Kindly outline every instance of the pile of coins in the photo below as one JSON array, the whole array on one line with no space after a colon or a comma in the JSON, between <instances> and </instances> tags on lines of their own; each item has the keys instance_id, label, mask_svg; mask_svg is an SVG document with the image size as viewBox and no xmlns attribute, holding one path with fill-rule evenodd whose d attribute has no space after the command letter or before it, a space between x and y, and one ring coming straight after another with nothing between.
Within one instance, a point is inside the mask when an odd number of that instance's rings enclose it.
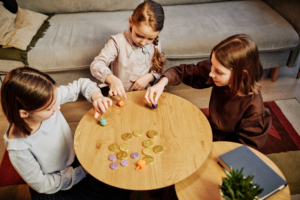
<instances>
[{"instance_id":1,"label":"pile of coins","mask_svg":"<svg viewBox=\"0 0 300 200\"><path fill-rule=\"evenodd\" d=\"M120 164L123 166L128 166L129 162L126 158L128 156L127 152L130 148L130 146L129 145L125 143L119 146L117 143L114 143L108 146L109 150L115 152L119 152L115 155L116 154L110 154L108 159L111 161L114 161L118 158L120 161L121 159ZM145 147L142 151L142 153L146 156L142 158L148 165L152 163L154 159L152 155L153 152L157 154L162 152L163 151L163 147L161 145L157 145L151 148L152 144L153 146L153 141L151 140L145 140L142 142L142 146ZM144 132L140 129L135 129L132 134L130 133L126 133L121 135L121 138L126 141L130 140L133 134L136 137L140 137L143 133ZM158 137L158 132L154 130L150 130L146 134L148 138L154 139ZM111 169L116 169L118 168L118 164L117 162L113 162L109 165ZM136 151L131 154L131 158L135 159L139 157L139 155Z\"/></svg>"}]
</instances>

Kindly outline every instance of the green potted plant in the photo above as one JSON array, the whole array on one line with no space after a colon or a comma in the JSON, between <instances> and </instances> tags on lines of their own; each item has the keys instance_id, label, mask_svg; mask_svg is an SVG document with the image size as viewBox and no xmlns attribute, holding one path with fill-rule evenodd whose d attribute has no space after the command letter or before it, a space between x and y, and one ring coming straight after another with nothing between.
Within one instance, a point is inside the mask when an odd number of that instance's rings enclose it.
<instances>
[{"instance_id":1,"label":"green potted plant","mask_svg":"<svg viewBox=\"0 0 300 200\"><path fill-rule=\"evenodd\" d=\"M226 178L223 178L223 181L221 185L219 185L221 192L222 197L227 200L259 200L258 195L264 190L258 185L253 183L252 181L254 177L254 175L249 175L249 176L245 178L242 173L243 169L243 167L240 171L237 169L235 170L231 168L230 172L229 172L224 168L223 168L227 176Z\"/></svg>"}]
</instances>

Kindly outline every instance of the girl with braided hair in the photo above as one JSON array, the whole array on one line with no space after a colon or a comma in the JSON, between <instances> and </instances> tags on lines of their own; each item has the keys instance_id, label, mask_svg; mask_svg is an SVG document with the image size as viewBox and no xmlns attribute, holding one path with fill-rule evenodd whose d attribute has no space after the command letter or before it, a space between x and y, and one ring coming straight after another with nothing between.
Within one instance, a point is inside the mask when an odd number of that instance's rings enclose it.
<instances>
[{"instance_id":1,"label":"girl with braided hair","mask_svg":"<svg viewBox=\"0 0 300 200\"><path fill-rule=\"evenodd\" d=\"M116 35L110 37L108 42L97 57L96 56L90 67L92 75L96 78L110 86L109 95L115 95L126 98L126 92L136 90L144 90L150 83L154 84L159 81L161 72L166 62L162 53L161 52L161 46L158 35L163 28L164 20L164 12L161 5L151 0L146 0L137 7L129 18L129 24L130 28Z\"/></svg>"}]
</instances>

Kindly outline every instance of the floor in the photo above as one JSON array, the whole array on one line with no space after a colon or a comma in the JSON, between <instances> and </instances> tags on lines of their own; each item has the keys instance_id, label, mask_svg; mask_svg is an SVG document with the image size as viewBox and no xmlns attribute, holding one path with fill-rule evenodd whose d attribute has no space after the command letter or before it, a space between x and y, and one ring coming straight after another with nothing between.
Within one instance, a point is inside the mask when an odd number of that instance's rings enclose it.
<instances>
[{"instance_id":1,"label":"floor","mask_svg":"<svg viewBox=\"0 0 300 200\"><path fill-rule=\"evenodd\" d=\"M295 99L300 103L300 79L296 79L298 68L290 68L284 67L280 69L277 80L276 82L271 82L271 78L267 76L269 70L264 70L265 74L263 79L261 82L262 89L261 89L264 101L272 101L286 99ZM201 90L197 90L181 84L181 85L174 87L168 87L167 92L174 94L186 99L194 104L200 108L207 108L209 103L209 99L211 90L210 88ZM80 98L75 102L62 105L61 110L63 114L68 122L74 133L79 122L82 117L88 110L92 108L92 104L86 101L82 98ZM4 134L8 123L0 107L0 134ZM1 135L0 140L0 160L1 160L5 149L3 137ZM300 195L294 195L292 200L300 199ZM299 122L294 121L295 124L299 126Z\"/></svg>"}]
</instances>

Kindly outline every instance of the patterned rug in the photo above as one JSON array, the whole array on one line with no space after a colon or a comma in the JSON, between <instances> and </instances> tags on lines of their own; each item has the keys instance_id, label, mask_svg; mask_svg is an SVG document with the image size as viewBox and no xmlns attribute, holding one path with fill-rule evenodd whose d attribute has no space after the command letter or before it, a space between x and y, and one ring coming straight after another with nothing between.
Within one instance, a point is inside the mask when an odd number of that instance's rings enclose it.
<instances>
[{"instance_id":1,"label":"patterned rug","mask_svg":"<svg viewBox=\"0 0 300 200\"><path fill-rule=\"evenodd\" d=\"M282 152L295 151L300 149L300 130L298 130L298 126L296 129L294 128L299 125L294 121L291 123L294 118L300 119L300 112L298 112L300 108L300 104L294 99L292 100L287 100L266 102L264 103L265 107L269 108L272 114L272 126L267 139L265 146L261 151L262 153L267 154L271 154L278 153ZM25 200L30 198L28 191L28 187L12 166L9 159L7 151L5 151L2 161L0 165L0 200L9 199L13 200L20 199ZM295 116L287 116L284 114L292 111L284 111L277 105L281 105L283 101L286 101L282 104L287 104L286 108L287 107L292 107L288 105L292 105L295 106L290 110L297 112ZM206 114L208 113L208 109L200 109Z\"/></svg>"}]
</instances>

